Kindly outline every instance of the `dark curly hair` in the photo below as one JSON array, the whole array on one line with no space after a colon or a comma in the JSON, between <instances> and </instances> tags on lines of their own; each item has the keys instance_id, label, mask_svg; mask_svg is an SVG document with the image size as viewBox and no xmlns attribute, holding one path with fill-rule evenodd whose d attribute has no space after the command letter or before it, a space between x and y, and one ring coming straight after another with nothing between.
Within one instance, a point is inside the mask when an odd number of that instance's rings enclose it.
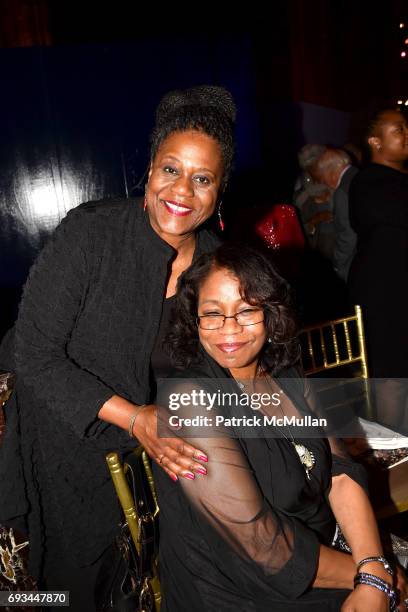
<instances>
[{"instance_id":1,"label":"dark curly hair","mask_svg":"<svg viewBox=\"0 0 408 612\"><path fill-rule=\"evenodd\" d=\"M275 375L284 368L295 364L299 359L300 351L297 336L298 326L293 306L292 291L286 281L280 276L267 258L260 252L248 246L224 244L211 253L202 255L179 277L173 318L170 332L166 339L166 349L175 364L180 367L188 367L200 360L198 329L196 325L199 288L214 270L224 269L230 271L240 282L241 296L246 302L263 308L266 332L271 341L265 344L260 360L263 370Z\"/></svg>"},{"instance_id":2,"label":"dark curly hair","mask_svg":"<svg viewBox=\"0 0 408 612\"><path fill-rule=\"evenodd\" d=\"M151 161L155 157L162 142L173 132L181 132L189 130L197 130L215 139L220 144L224 165L223 185L225 185L231 172L235 149L234 140L234 127L236 115L236 109L234 101L229 91L219 86L208 86L204 85L183 90L175 90L166 94L159 103L156 113L156 122L151 135Z\"/></svg>"}]
</instances>

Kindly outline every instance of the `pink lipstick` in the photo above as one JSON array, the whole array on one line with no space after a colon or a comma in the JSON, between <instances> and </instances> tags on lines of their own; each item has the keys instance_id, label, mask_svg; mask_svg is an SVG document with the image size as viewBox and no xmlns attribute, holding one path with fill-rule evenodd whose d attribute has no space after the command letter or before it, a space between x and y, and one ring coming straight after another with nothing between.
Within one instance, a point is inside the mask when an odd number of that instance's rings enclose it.
<instances>
[{"instance_id":1,"label":"pink lipstick","mask_svg":"<svg viewBox=\"0 0 408 612\"><path fill-rule=\"evenodd\" d=\"M232 353L238 350L243 347L246 343L240 343L236 342L234 343L226 343L216 344L217 348L223 352L228 353Z\"/></svg>"},{"instance_id":2,"label":"pink lipstick","mask_svg":"<svg viewBox=\"0 0 408 612\"><path fill-rule=\"evenodd\" d=\"M176 202L168 200L162 200L163 203L167 211L171 214L178 216L186 216L190 214L193 210L192 208L186 207L186 206Z\"/></svg>"}]
</instances>

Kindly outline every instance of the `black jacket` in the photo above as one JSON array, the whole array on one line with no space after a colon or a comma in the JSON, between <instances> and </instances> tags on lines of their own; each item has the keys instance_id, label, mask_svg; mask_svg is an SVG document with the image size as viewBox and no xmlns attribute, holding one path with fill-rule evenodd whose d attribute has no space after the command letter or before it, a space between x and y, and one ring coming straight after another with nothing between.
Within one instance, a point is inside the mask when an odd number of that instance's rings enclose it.
<instances>
[{"instance_id":1,"label":"black jacket","mask_svg":"<svg viewBox=\"0 0 408 612\"><path fill-rule=\"evenodd\" d=\"M357 168L350 166L344 173L338 186L333 193L333 212L334 218L335 240L333 259L334 268L340 278L346 282L352 260L355 254L357 237L350 224L349 211L349 191L352 180L358 172Z\"/></svg>"},{"instance_id":2,"label":"black jacket","mask_svg":"<svg viewBox=\"0 0 408 612\"><path fill-rule=\"evenodd\" d=\"M381 164L370 163L359 172L352 182L350 188L350 223L357 235L357 251L352 263L348 282L351 303L362 305L368 353L370 376L380 378L408 378L408 372L408 208L408 174Z\"/></svg>"},{"instance_id":3,"label":"black jacket","mask_svg":"<svg viewBox=\"0 0 408 612\"><path fill-rule=\"evenodd\" d=\"M125 450L135 445L126 432L99 420L97 414L106 400L117 394L139 405L150 400L149 373L150 358L159 326L169 266L176 252L153 231L139 200L87 202L71 211L59 226L32 268L25 289L16 326L15 351L17 375L17 391L7 407L10 424L0 451L0 478L8 483L0 505L0 520L28 512L29 534L31 546L31 571L38 576L45 539L63 536L66 550L60 552L80 566L93 563L112 540L119 520L119 509L105 461L105 454L114 449ZM215 248L219 240L205 229L198 232L195 256ZM19 454L22 458L24 478L21 477Z\"/></svg>"}]
</instances>

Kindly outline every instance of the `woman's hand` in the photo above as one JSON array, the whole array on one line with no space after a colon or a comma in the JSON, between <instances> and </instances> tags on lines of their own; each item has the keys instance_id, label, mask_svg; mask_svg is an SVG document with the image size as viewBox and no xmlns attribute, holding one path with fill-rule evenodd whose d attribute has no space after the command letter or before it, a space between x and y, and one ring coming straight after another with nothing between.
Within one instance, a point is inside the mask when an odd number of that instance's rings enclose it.
<instances>
[{"instance_id":1,"label":"woman's hand","mask_svg":"<svg viewBox=\"0 0 408 612\"><path fill-rule=\"evenodd\" d=\"M156 461L173 480L177 480L180 476L194 480L195 474L205 475L208 471L200 461L205 463L209 460L204 453L183 441L183 439L176 435L175 430L171 430L167 424L163 422L160 425L162 435L168 431L169 437L158 437L158 409L156 405L152 404L141 409L137 416L133 429L133 434L144 447L149 456Z\"/></svg>"},{"instance_id":2,"label":"woman's hand","mask_svg":"<svg viewBox=\"0 0 408 612\"><path fill-rule=\"evenodd\" d=\"M377 588L366 585L358 585L351 593L344 602L341 608L341 612L389 612L389 598Z\"/></svg>"},{"instance_id":3,"label":"woman's hand","mask_svg":"<svg viewBox=\"0 0 408 612\"><path fill-rule=\"evenodd\" d=\"M359 585L344 602L341 612L371 612L377 612L388 611L389 607L389 602L388 597L373 587L369 587L366 585ZM408 583L406 575L404 571L401 567L397 566L395 578L395 585L398 591L399 599L398 612L407 612L407 606L404 602L408 597ZM383 602L385 600L385 608Z\"/></svg>"},{"instance_id":4,"label":"woman's hand","mask_svg":"<svg viewBox=\"0 0 408 612\"><path fill-rule=\"evenodd\" d=\"M115 394L105 402L98 414L99 419L117 426L129 433L129 427L133 428L131 434L143 445L150 457L156 461L167 473L175 481L180 475L191 480L195 478L195 474L206 475L207 471L202 462L206 463L208 459L204 452L200 451L184 441L180 436L175 433L178 429L169 427L168 419L161 419L160 426L160 433L162 437L158 437L158 407L153 404L145 406L138 406Z\"/></svg>"}]
</instances>

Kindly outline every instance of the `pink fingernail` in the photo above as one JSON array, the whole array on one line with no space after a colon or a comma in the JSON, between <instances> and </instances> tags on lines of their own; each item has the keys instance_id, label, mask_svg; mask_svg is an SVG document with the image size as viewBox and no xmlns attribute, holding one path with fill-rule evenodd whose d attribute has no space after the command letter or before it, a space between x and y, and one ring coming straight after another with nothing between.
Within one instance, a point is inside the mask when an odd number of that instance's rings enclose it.
<instances>
[{"instance_id":1,"label":"pink fingernail","mask_svg":"<svg viewBox=\"0 0 408 612\"><path fill-rule=\"evenodd\" d=\"M198 456L198 459L203 461L208 462L208 457L205 455L202 454Z\"/></svg>"},{"instance_id":2,"label":"pink fingernail","mask_svg":"<svg viewBox=\"0 0 408 612\"><path fill-rule=\"evenodd\" d=\"M170 476L174 482L177 482L178 481L178 477L176 475L170 474Z\"/></svg>"},{"instance_id":3,"label":"pink fingernail","mask_svg":"<svg viewBox=\"0 0 408 612\"><path fill-rule=\"evenodd\" d=\"M194 474L190 473L186 473L185 476L187 478L192 480L196 478L195 477Z\"/></svg>"},{"instance_id":4,"label":"pink fingernail","mask_svg":"<svg viewBox=\"0 0 408 612\"><path fill-rule=\"evenodd\" d=\"M201 475L205 475L207 474L207 470L203 467L196 469L196 473L203 474Z\"/></svg>"}]
</instances>

